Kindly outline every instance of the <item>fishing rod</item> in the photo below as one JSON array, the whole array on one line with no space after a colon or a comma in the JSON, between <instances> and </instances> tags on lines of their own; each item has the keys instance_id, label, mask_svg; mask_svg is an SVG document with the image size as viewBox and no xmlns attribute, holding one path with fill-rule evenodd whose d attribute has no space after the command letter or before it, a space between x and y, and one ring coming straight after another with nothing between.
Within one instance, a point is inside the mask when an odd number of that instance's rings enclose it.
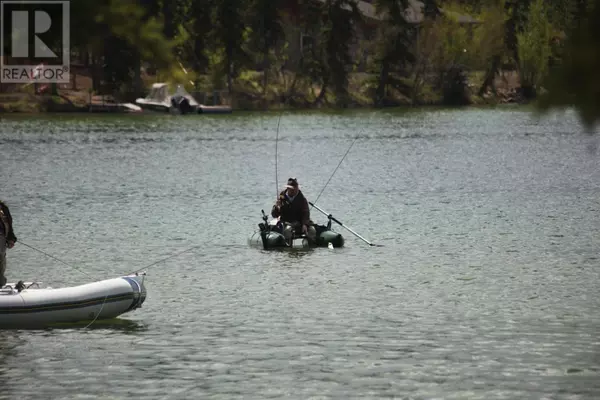
<instances>
[{"instance_id":1,"label":"fishing rod","mask_svg":"<svg viewBox=\"0 0 600 400\"><path fill-rule=\"evenodd\" d=\"M353 146L356 141L358 137L355 137L355 138L340 161L328 180L325 185L322 189L314 202L316 203L323 192L333 177L343 161ZM310 202L312 208L314 205Z\"/></svg>"},{"instance_id":2,"label":"fishing rod","mask_svg":"<svg viewBox=\"0 0 600 400\"><path fill-rule=\"evenodd\" d=\"M275 170L276 180L275 178L276 186L276 198L279 194L278 179L278 140L279 132L281 117L281 111L278 118L276 137L275 146Z\"/></svg>"},{"instance_id":3,"label":"fishing rod","mask_svg":"<svg viewBox=\"0 0 600 400\"><path fill-rule=\"evenodd\" d=\"M375 244L372 243L360 235L350 228L345 225L340 221L333 217L331 214L327 213L312 202L308 202L310 206L315 208L326 216L331 220L335 222L346 229L359 238L371 246L378 247L383 247L383 245ZM355 137L351 144L326 183L317 197L315 203L320 197L323 192L333 177L343 161L344 160L358 138L359 137Z\"/></svg>"},{"instance_id":4,"label":"fishing rod","mask_svg":"<svg viewBox=\"0 0 600 400\"><path fill-rule=\"evenodd\" d=\"M357 233L347 226L345 225L340 221L335 218L330 214L326 212L317 206L310 202L309 203L310 205L314 207L329 218L331 220L335 222L340 225L371 246L378 247L383 247L383 245L378 244L374 244L369 241Z\"/></svg>"}]
</instances>

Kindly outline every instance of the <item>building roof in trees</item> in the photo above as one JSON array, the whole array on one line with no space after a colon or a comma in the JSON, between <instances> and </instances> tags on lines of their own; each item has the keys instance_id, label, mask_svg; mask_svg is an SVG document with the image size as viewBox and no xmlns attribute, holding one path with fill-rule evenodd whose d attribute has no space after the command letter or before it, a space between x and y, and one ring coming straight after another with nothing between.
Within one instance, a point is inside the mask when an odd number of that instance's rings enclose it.
<instances>
[{"instance_id":1,"label":"building roof in trees","mask_svg":"<svg viewBox=\"0 0 600 400\"><path fill-rule=\"evenodd\" d=\"M439 9L441 13L455 20L460 24L478 24L482 22L478 20L477 19L472 17L472 16L461 14L457 12L448 10L444 10L444 9L440 7Z\"/></svg>"},{"instance_id":2,"label":"building roof in trees","mask_svg":"<svg viewBox=\"0 0 600 400\"><path fill-rule=\"evenodd\" d=\"M423 22L424 18L424 9L425 5L422 1L416 0L408 0L409 5L404 14L407 22L413 24L419 24ZM372 0L359 0L357 3L358 8L362 15L373 20L380 21L384 19L384 16L380 14L372 3ZM456 20L458 23L479 23L479 21L468 15L463 15L453 11L445 10L440 7L439 9L441 13ZM350 6L346 5L343 7L350 10ZM324 2L327 0L319 0L318 1Z\"/></svg>"}]
</instances>

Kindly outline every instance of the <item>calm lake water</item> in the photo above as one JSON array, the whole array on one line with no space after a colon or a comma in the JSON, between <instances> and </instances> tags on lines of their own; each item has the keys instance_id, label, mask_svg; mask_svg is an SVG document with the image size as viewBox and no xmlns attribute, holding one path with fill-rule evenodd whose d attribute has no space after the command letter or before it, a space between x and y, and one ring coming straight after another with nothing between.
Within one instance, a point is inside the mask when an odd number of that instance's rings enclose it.
<instances>
[{"instance_id":1,"label":"calm lake water","mask_svg":"<svg viewBox=\"0 0 600 400\"><path fill-rule=\"evenodd\" d=\"M11 207L18 239L63 261L66 265L21 244L8 252L8 279L38 280L52 287L75 285L146 269L148 297L143 307L113 322L78 328L31 331L0 331L0 398L54 399L331 398L477 399L600 399L600 152L598 135L586 135L571 111L536 119L525 109L506 107L491 109L288 113L282 115L277 148L278 165L276 186L275 143L278 114L235 114L228 116L53 116L1 118L0 123L0 195ZM317 205L369 240L384 247L370 247L339 225L335 228L347 239L344 249L267 253L246 243L289 176L297 177L306 196ZM313 208L312 219L323 224L326 218ZM325 185L347 150L351 149L326 187Z\"/></svg>"}]
</instances>

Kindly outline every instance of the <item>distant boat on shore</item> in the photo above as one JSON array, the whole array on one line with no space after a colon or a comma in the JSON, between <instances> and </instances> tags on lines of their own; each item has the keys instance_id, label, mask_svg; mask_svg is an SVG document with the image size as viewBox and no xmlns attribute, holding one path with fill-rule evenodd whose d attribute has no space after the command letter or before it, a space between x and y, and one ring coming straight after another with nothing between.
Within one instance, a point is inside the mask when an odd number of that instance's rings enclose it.
<instances>
[{"instance_id":1,"label":"distant boat on shore","mask_svg":"<svg viewBox=\"0 0 600 400\"><path fill-rule=\"evenodd\" d=\"M197 113L200 105L185 89L182 85L177 85L175 91L171 93L168 83L156 83L152 85L150 93L144 98L138 98L135 103L145 111L153 111L165 113L182 114Z\"/></svg>"},{"instance_id":2,"label":"distant boat on shore","mask_svg":"<svg viewBox=\"0 0 600 400\"><path fill-rule=\"evenodd\" d=\"M142 110L163 113L178 114L182 115L189 114L211 114L232 113L231 107L227 105L206 105L198 103L194 97L186 91L182 85L177 85L176 90L171 94L168 83L156 83L152 85L150 93L144 98L137 98L136 103Z\"/></svg>"}]
</instances>

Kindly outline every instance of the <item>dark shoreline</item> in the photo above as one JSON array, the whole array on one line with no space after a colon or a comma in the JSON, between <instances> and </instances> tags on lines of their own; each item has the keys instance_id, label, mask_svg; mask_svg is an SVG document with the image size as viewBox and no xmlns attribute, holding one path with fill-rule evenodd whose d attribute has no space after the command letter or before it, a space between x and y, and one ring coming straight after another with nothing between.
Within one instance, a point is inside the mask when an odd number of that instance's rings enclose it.
<instances>
[{"instance_id":1,"label":"dark shoreline","mask_svg":"<svg viewBox=\"0 0 600 400\"><path fill-rule=\"evenodd\" d=\"M372 105L353 104L346 107L338 107L330 105L310 106L293 106L283 103L275 104L268 107L233 107L233 113L239 112L250 113L261 112L265 113L282 112L308 112L312 111L335 112L371 110L403 110L435 108L456 109L474 107L491 107L505 105L527 105L531 102L521 101L504 101L498 98L488 98L462 105L450 105L439 102L432 102L412 104L396 104L379 107ZM31 103L17 102L5 102L0 99L0 115L27 115L50 114L123 114L162 115L155 112L134 112L126 111L116 106L108 106L100 104L80 105L56 102L51 99L38 100L36 105L34 99Z\"/></svg>"}]
</instances>

